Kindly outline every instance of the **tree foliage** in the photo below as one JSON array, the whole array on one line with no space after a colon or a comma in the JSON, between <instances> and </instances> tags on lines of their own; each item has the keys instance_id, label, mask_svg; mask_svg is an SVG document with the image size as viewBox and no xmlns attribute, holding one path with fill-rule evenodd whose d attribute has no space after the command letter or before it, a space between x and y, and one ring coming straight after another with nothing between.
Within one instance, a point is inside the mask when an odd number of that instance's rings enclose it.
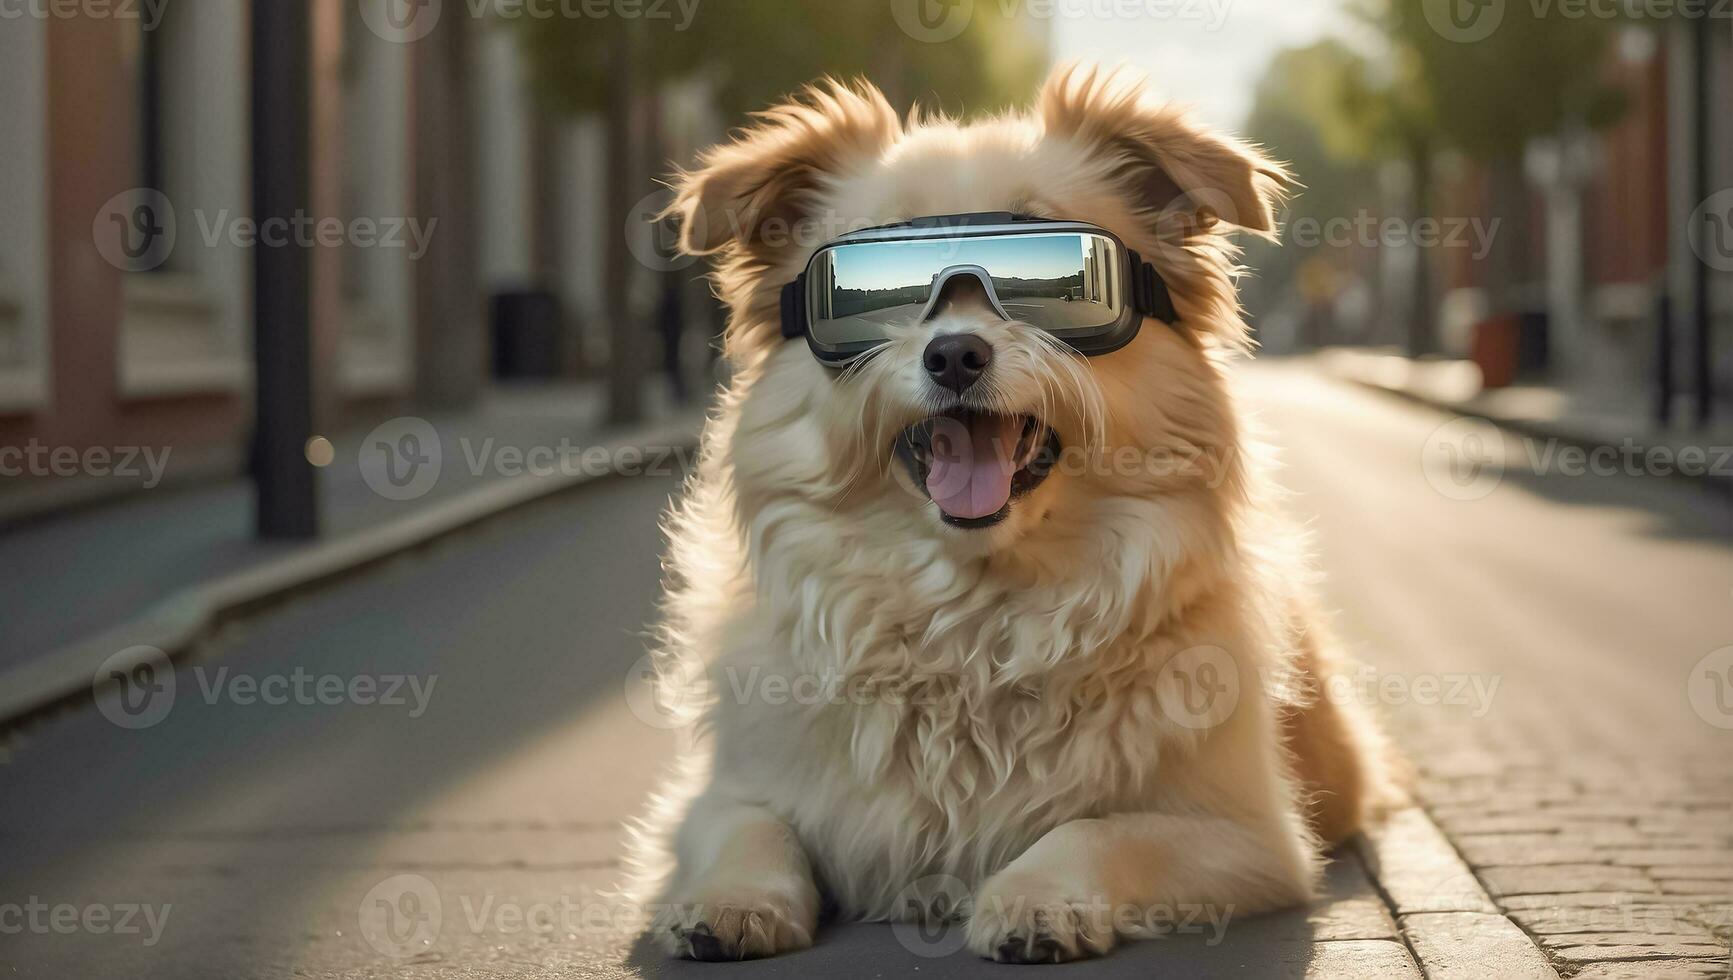
<instances>
[{"instance_id":1,"label":"tree foliage","mask_svg":"<svg viewBox=\"0 0 1733 980\"><path fill-rule=\"evenodd\" d=\"M1363 15L1388 39L1398 75L1392 81L1392 96L1420 109L1414 119L1432 128L1442 143L1481 161L1516 158L1531 139L1574 127L1600 128L1617 120L1626 105L1622 91L1607 82L1603 70L1618 20L1568 14L1563 4L1508 3L1498 28L1483 39L1467 42L1450 38L1429 24L1424 3L1407 0L1362 0Z\"/></svg>"},{"instance_id":2,"label":"tree foliage","mask_svg":"<svg viewBox=\"0 0 1733 980\"><path fill-rule=\"evenodd\" d=\"M977 4L969 27L954 39L940 43L918 42L900 29L889 4L880 0L806 0L703 0L687 28L678 31L676 20L555 18L522 22L520 29L540 90L553 106L576 112L597 111L605 105L609 56L621 44L630 51L639 89L653 82L702 76L711 80L717 107L731 119L764 107L823 75L869 77L899 106L915 102L950 111L995 109L1027 97L1038 79L1046 55L1025 24L1003 15L996 4Z\"/></svg>"}]
</instances>

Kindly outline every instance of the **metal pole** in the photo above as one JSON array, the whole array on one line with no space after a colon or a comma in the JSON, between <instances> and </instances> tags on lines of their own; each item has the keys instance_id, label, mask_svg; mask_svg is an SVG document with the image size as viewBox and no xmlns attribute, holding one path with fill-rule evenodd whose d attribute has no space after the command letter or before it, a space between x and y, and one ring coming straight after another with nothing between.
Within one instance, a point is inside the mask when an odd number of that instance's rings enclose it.
<instances>
[{"instance_id":1,"label":"metal pole","mask_svg":"<svg viewBox=\"0 0 1733 980\"><path fill-rule=\"evenodd\" d=\"M1696 146L1693 177L1694 199L1701 202L1709 198L1714 151L1711 110L1711 91L1714 19L1706 18L1696 26L1695 38L1694 79ZM1713 313L1710 289L1710 266L1700 257L1692 267L1692 287L1695 324L1692 355L1694 362L1694 388L1696 395L1696 421L1699 426L1707 425L1713 413L1713 372L1711 358L1711 336Z\"/></svg>"},{"instance_id":2,"label":"metal pole","mask_svg":"<svg viewBox=\"0 0 1733 980\"><path fill-rule=\"evenodd\" d=\"M1657 324L1658 328L1656 354L1656 420L1661 427L1671 425L1675 390L1673 361L1675 356L1673 302L1664 287L1657 305Z\"/></svg>"},{"instance_id":3,"label":"metal pole","mask_svg":"<svg viewBox=\"0 0 1733 980\"><path fill-rule=\"evenodd\" d=\"M604 119L606 126L606 230L609 235L618 237L626 226L632 203L639 193L637 152L641 126L634 83L631 21L620 22L611 50ZM643 372L639 357L645 325L634 318L630 300L633 271L629 252L621 247L604 249L604 277L608 285L605 312L609 321L608 422L617 425L636 423L643 418Z\"/></svg>"},{"instance_id":4,"label":"metal pole","mask_svg":"<svg viewBox=\"0 0 1733 980\"><path fill-rule=\"evenodd\" d=\"M318 515L315 470L306 457L306 445L312 434L312 356L310 308L310 252L292 241L275 247L259 242L254 247L255 381L255 428L252 454L257 532L263 538L304 539L318 535ZM289 219L307 212L309 197L310 4L296 0L254 0L252 7L252 105L251 109L253 209L256 220Z\"/></svg>"}]
</instances>

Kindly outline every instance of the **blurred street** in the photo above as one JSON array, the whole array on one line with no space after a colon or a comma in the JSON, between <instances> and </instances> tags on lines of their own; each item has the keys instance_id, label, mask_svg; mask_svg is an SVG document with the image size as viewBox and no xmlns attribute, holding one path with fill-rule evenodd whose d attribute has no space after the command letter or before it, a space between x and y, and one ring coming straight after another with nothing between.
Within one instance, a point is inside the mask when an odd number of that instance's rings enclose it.
<instances>
[{"instance_id":1,"label":"blurred street","mask_svg":"<svg viewBox=\"0 0 1733 980\"><path fill-rule=\"evenodd\" d=\"M654 615L661 548L656 520L677 482L641 476L585 486L231 625L176 669L172 711L132 731L86 702L32 722L0 765L0 905L36 903L44 924L0 940L0 977L697 975L718 971L635 948L605 890L617 879L623 822L637 812L674 747L641 682L643 631ZM1601 977L1669 956L1682 976L1726 976L1733 900L1733 705L1702 686L1700 663L1733 642L1733 504L1692 482L1651 476L1573 476L1544 464L1544 450L1510 441L1502 456L1444 426L1448 416L1322 376L1303 361L1246 367L1246 390L1283 448L1294 513L1313 518L1341 639L1377 672L1352 694L1374 700L1419 766L1422 799L1495 899L1562 964ZM1198 935L1134 945L1071 973L1094 976L1418 975L1352 855L1344 855L1332 873L1332 901L1313 911L1229 924L1217 945ZM1003 975L964 953L937 962L884 926L823 929L815 951L736 970L767 976ZM403 683L394 704L298 697L267 705L236 683L299 676ZM57 929L54 908L137 903L137 932ZM1473 471L1452 470L1449 449L1482 452ZM1604 929L1592 909L1626 910Z\"/></svg>"},{"instance_id":2,"label":"blurred street","mask_svg":"<svg viewBox=\"0 0 1733 980\"><path fill-rule=\"evenodd\" d=\"M1068 972L1109 977L1733 978L1733 113L1733 20L1719 3L1484 0L851 0L798 4L767 0L0 0L0 978L695 976L729 968L666 960L641 938L644 915L614 892L629 831L684 738L648 683L667 512L718 386L758 384L758 287L783 288L783 333L884 301L927 310L935 272L851 284L811 261L848 230L989 208L1099 224L1148 265L1108 265L1092 245L1079 267L985 269L1011 315L1088 354L1070 328L1105 296L1200 338L1242 330L1198 280L1228 262L1257 361L1243 366L1243 398L1281 452L1286 508L1315 531L1324 600L1358 669L1319 696L1362 701L1381 714L1411 767L1417 804L1338 849L1315 905L1253 920L1188 922ZM814 950L737 969L756 976L1004 976L962 949L962 930L826 925ZM769 280L801 267L807 293Z\"/></svg>"},{"instance_id":3,"label":"blurred street","mask_svg":"<svg viewBox=\"0 0 1733 980\"><path fill-rule=\"evenodd\" d=\"M0 534L0 617L6 621L8 642L0 651L0 669L12 667L135 618L182 589L310 548L309 542L259 540L254 536L251 480L236 476L196 483L176 493L143 496L122 507L95 508L68 520L36 521ZM334 438L330 464L318 470L319 512L331 538L349 537L516 476L555 477L581 468L580 452L601 436L601 387L592 383L495 388L469 410L436 412L390 420L368 431L353 429ZM424 466L406 472L419 478L395 487L388 466L405 436L424 451ZM65 556L97 554L106 560L81 565L77 576L43 576L37 572L67 560ZM652 392L650 418L663 419L674 413L659 390ZM552 455L529 462L522 458L525 447L545 447ZM74 605L80 615L64 615Z\"/></svg>"}]
</instances>

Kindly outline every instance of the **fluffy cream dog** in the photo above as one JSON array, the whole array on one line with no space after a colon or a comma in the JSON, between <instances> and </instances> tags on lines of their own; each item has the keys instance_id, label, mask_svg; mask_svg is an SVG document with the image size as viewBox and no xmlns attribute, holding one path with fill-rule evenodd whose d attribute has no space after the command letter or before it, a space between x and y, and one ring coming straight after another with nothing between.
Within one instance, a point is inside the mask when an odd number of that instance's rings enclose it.
<instances>
[{"instance_id":1,"label":"fluffy cream dog","mask_svg":"<svg viewBox=\"0 0 1733 980\"><path fill-rule=\"evenodd\" d=\"M871 85L824 84L771 111L676 182L684 249L718 256L715 282L733 314L724 340L735 376L707 430L700 466L671 522L670 588L661 654L670 702L695 704L692 745L680 773L642 825L633 856L635 893L661 910L651 929L670 953L704 959L760 957L810 946L824 906L844 919L966 918L970 948L1000 961L1059 961L1106 952L1120 938L1145 934L1140 908L1212 908L1239 916L1307 901L1327 843L1351 833L1388 790L1380 738L1355 707L1312 696L1335 662L1309 603L1301 541L1272 514L1265 464L1232 398L1229 365L1249 345L1236 297L1234 229L1269 236L1289 174L1250 146L1210 133L1147 97L1138 78L1071 67L1052 76L1031 113L974 123L899 117ZM977 287L948 295L938 314L844 373L779 335L779 293L821 244L842 232L917 216L1002 210L1099 224L1151 260L1170 286L1179 321L1147 320L1129 347L1082 359L1028 326L993 315ZM988 522L952 519L922 490L920 460L899 460L898 435L922 419L947 410L1023 439L1016 464L1044 437L1063 450L1048 475L1019 470L1004 509ZM993 351L982 382L957 395L935 384L921 358L928 340L947 333L979 336Z\"/></svg>"}]
</instances>

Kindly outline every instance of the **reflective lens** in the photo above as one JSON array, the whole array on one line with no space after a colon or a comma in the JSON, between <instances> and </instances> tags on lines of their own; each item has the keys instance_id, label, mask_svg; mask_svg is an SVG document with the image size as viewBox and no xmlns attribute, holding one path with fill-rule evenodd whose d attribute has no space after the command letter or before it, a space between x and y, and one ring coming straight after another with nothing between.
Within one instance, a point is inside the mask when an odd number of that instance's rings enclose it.
<instances>
[{"instance_id":1,"label":"reflective lens","mask_svg":"<svg viewBox=\"0 0 1733 980\"><path fill-rule=\"evenodd\" d=\"M1004 313L1061 336L1088 335L1112 328L1121 323L1128 300L1121 246L1111 238L1087 233L1056 233L977 236L925 240L842 244L818 253L807 273L811 339L829 347L850 348L884 341L890 325L915 323L928 310L937 278L960 265L986 269Z\"/></svg>"}]
</instances>

